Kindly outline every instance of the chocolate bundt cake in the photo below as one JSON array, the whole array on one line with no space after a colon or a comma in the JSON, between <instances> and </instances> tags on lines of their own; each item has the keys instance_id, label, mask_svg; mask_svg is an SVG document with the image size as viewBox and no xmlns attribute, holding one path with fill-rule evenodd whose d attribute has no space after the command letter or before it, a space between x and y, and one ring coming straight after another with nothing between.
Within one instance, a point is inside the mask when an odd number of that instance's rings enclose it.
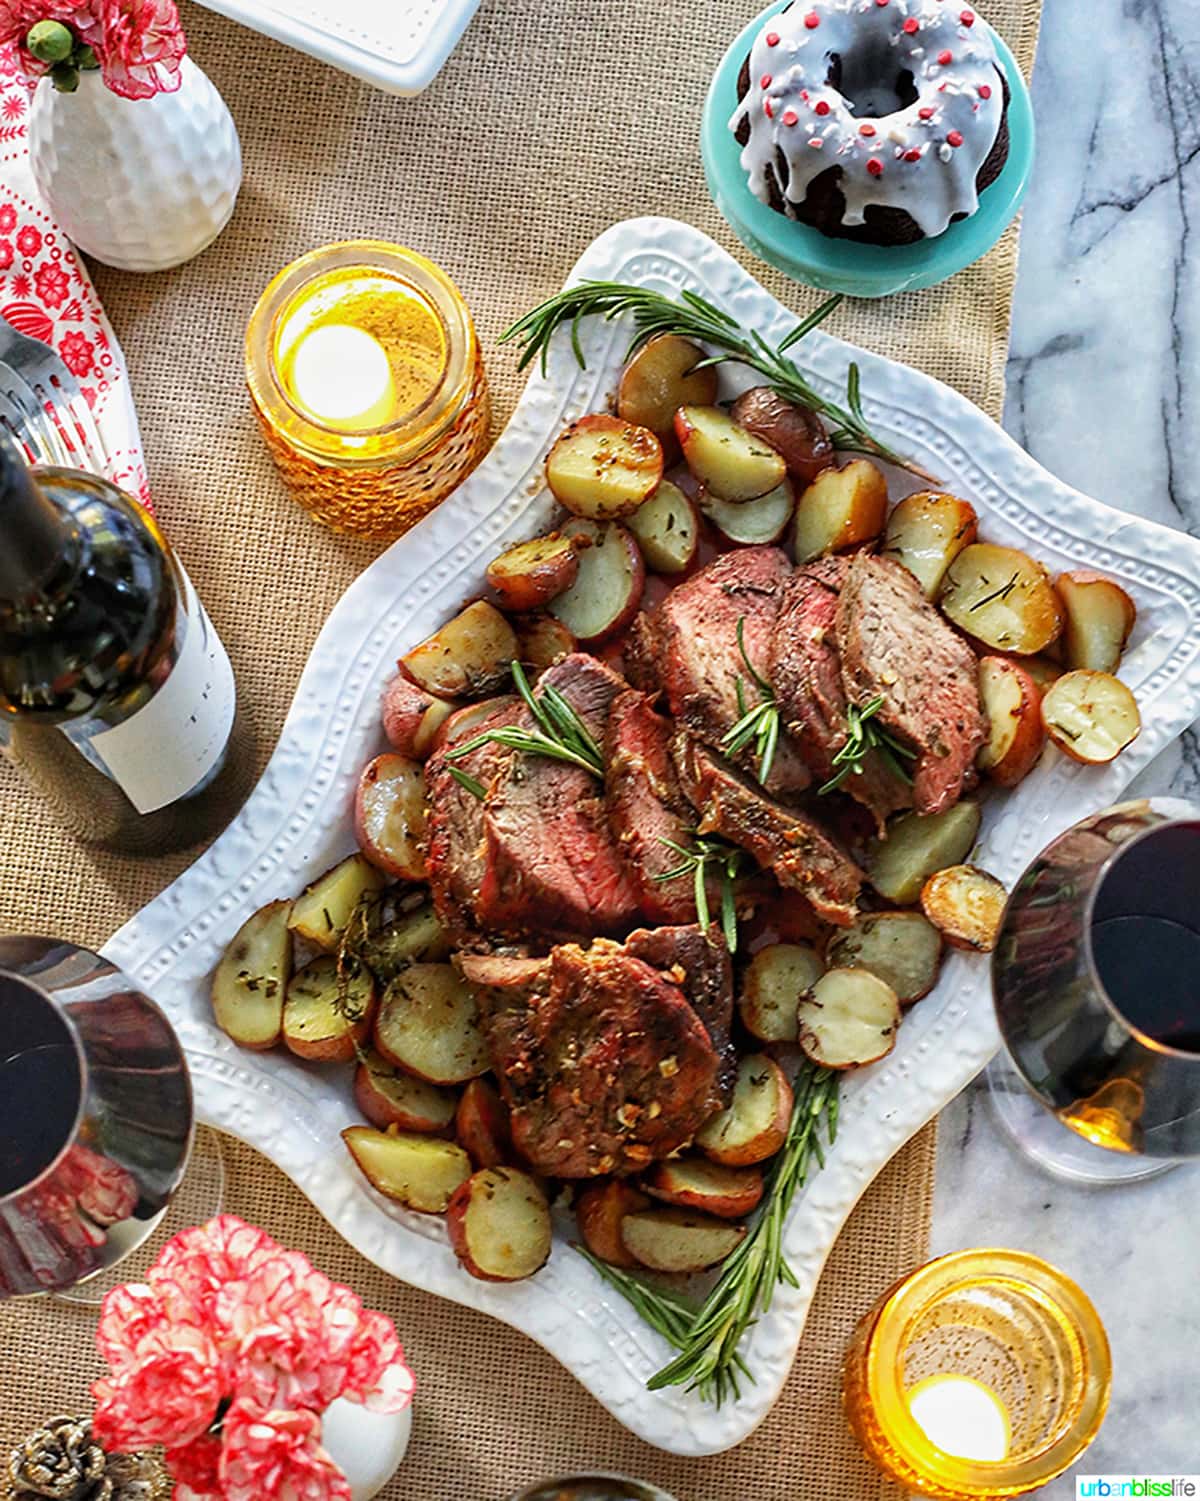
<instances>
[{"instance_id":1,"label":"chocolate bundt cake","mask_svg":"<svg viewBox=\"0 0 1200 1501\"><path fill-rule=\"evenodd\" d=\"M979 194L998 177L1008 156L1008 85L987 29L960 0L798 0L764 23L740 72L738 108L730 121L752 192L775 210L831 236L887 246L909 243L942 233L950 224L976 212Z\"/></svg>"}]
</instances>

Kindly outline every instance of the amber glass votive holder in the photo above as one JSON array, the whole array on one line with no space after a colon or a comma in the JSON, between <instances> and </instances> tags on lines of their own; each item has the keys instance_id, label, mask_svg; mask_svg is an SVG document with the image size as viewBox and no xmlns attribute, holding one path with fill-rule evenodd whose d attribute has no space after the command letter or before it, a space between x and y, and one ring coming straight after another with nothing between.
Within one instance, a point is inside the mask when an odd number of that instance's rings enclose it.
<instances>
[{"instance_id":1,"label":"amber glass votive holder","mask_svg":"<svg viewBox=\"0 0 1200 1501\"><path fill-rule=\"evenodd\" d=\"M847 1420L868 1458L886 1475L911 1491L943 1501L977 1501L1021 1495L1043 1485L1069 1467L1095 1438L1107 1410L1111 1379L1110 1351L1104 1329L1092 1304L1078 1286L1042 1259L1015 1250L963 1251L936 1259L894 1285L860 1321L845 1360L843 1393Z\"/></svg>"},{"instance_id":2,"label":"amber glass votive holder","mask_svg":"<svg viewBox=\"0 0 1200 1501\"><path fill-rule=\"evenodd\" d=\"M450 493L473 469L488 447L490 412L486 379L471 314L452 280L435 263L405 247L374 240L340 242L312 251L287 266L267 285L248 322L245 343L246 384L268 447L292 496L317 519L336 531L382 540L397 538Z\"/></svg>"}]
</instances>

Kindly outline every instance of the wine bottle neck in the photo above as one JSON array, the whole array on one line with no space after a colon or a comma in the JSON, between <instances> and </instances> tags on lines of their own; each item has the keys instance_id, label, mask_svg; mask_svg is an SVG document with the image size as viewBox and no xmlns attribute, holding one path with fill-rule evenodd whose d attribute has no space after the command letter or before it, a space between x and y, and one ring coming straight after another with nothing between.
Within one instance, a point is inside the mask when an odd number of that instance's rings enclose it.
<instances>
[{"instance_id":1,"label":"wine bottle neck","mask_svg":"<svg viewBox=\"0 0 1200 1501\"><path fill-rule=\"evenodd\" d=\"M82 542L76 522L38 484L34 475L14 456L5 453L0 446L0 612L21 611L48 603L77 568Z\"/></svg>"}]
</instances>

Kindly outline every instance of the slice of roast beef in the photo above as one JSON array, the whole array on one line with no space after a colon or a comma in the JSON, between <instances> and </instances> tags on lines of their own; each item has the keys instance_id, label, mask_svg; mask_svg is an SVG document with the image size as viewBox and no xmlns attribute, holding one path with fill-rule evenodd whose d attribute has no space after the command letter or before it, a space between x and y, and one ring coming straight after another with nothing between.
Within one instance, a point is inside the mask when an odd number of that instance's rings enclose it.
<instances>
[{"instance_id":1,"label":"slice of roast beef","mask_svg":"<svg viewBox=\"0 0 1200 1501\"><path fill-rule=\"evenodd\" d=\"M427 874L439 921L456 936L470 933L476 925L475 900L485 871L484 803L460 784L449 769L454 765L488 790L515 753L495 744L487 744L457 760L448 761L444 750L436 752L426 762L427 821L426 852ZM472 736L515 722L514 700L507 697L498 700L494 711L476 723Z\"/></svg>"},{"instance_id":2,"label":"slice of roast beef","mask_svg":"<svg viewBox=\"0 0 1200 1501\"><path fill-rule=\"evenodd\" d=\"M706 1030L681 989L666 974L609 940L598 939L586 950L574 944L558 945L544 961L512 961L463 956L463 974L478 989L494 1067L511 1110L514 1144L535 1170L559 1178L635 1173L688 1142L716 1107L721 1062Z\"/></svg>"},{"instance_id":3,"label":"slice of roast beef","mask_svg":"<svg viewBox=\"0 0 1200 1501\"><path fill-rule=\"evenodd\" d=\"M654 682L661 688L677 721L703 742L719 750L723 737L762 696L742 656L738 641L738 626L741 621L746 655L756 674L769 681L771 639L784 591L792 570L785 552L773 546L739 548L720 556L671 591L655 611L635 624L631 653L627 651L627 663L640 687ZM785 797L802 791L810 784L810 773L790 734L781 734L768 781L768 790ZM738 763L753 774L755 765L752 745L738 754Z\"/></svg>"},{"instance_id":4,"label":"slice of roast beef","mask_svg":"<svg viewBox=\"0 0 1200 1501\"><path fill-rule=\"evenodd\" d=\"M638 895L607 819L602 782L584 769L545 757L515 753L501 766L488 791L483 816L484 857L473 908L480 928L501 933L535 933L550 939L617 932L627 928L638 915ZM599 745L604 746L608 714L616 697L627 689L623 679L595 658L576 652L544 671L534 691L539 696L551 684L572 705ZM517 721L527 729L533 720L523 706Z\"/></svg>"},{"instance_id":5,"label":"slice of roast beef","mask_svg":"<svg viewBox=\"0 0 1200 1501\"><path fill-rule=\"evenodd\" d=\"M836 627L844 685L848 698L860 705L882 695L878 721L914 749L912 804L919 813L934 814L952 805L975 783L974 758L986 735L978 692L977 661L971 649L924 597L916 579L901 565L887 558L860 554L852 560L838 603Z\"/></svg>"},{"instance_id":6,"label":"slice of roast beef","mask_svg":"<svg viewBox=\"0 0 1200 1501\"><path fill-rule=\"evenodd\" d=\"M784 887L803 893L820 917L838 926L851 925L856 915L856 903L863 879L862 872L838 842L807 812L782 805L766 795L725 760L685 734L678 735L672 747L681 783L699 815L701 833L713 832L744 849Z\"/></svg>"},{"instance_id":7,"label":"slice of roast beef","mask_svg":"<svg viewBox=\"0 0 1200 1501\"><path fill-rule=\"evenodd\" d=\"M722 1062L720 1080L723 1096L721 1103L726 1103L736 1069L736 1058L731 1037L733 1002L733 978L731 957L719 928L713 925L706 934L696 923L686 925L641 929L630 934L624 943L627 952L662 971L681 985L687 998L704 1026Z\"/></svg>"},{"instance_id":8,"label":"slice of roast beef","mask_svg":"<svg viewBox=\"0 0 1200 1501\"><path fill-rule=\"evenodd\" d=\"M847 740L846 702L836 632L839 595L851 563L847 557L822 558L795 571L786 587L771 646L770 677L784 723L795 739L819 786L835 775L834 757ZM870 810L880 831L889 814L912 805L910 785L873 751L862 760L861 769L842 782L842 789Z\"/></svg>"}]
</instances>

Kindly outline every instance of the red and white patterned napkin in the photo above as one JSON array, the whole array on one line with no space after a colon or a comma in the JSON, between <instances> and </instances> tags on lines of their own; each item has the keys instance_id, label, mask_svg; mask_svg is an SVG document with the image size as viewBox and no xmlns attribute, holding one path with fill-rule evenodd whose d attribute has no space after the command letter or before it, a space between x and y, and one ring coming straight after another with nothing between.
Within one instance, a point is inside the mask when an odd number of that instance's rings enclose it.
<instances>
[{"instance_id":1,"label":"red and white patterned napkin","mask_svg":"<svg viewBox=\"0 0 1200 1501\"><path fill-rule=\"evenodd\" d=\"M141 439L124 358L82 259L40 200L29 163L28 127L31 93L13 47L0 48L0 315L19 331L50 344L79 381L110 455L108 477L127 491L150 503Z\"/></svg>"}]
</instances>

